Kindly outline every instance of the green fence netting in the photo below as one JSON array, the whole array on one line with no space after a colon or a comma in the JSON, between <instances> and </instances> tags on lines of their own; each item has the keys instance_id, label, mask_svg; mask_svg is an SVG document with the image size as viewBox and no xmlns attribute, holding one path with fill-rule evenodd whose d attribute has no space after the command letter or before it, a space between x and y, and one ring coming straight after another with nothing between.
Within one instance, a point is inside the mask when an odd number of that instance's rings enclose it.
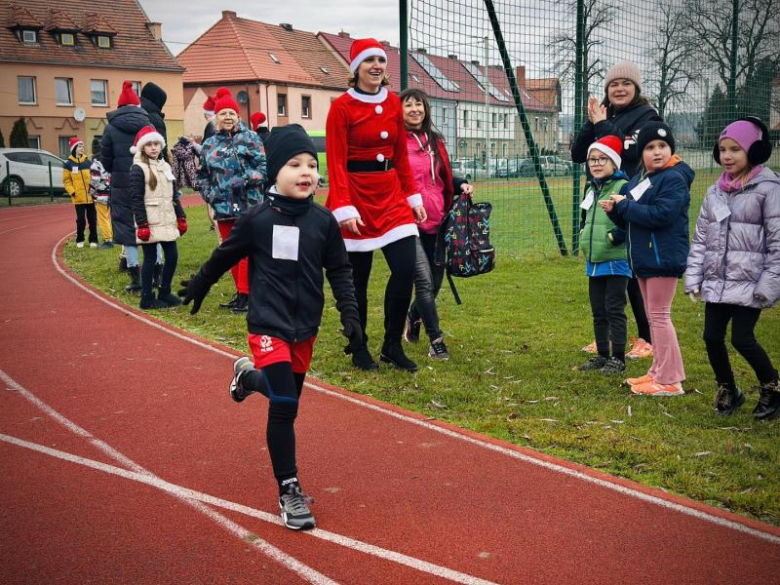
<instances>
[{"instance_id":1,"label":"green fence netting","mask_svg":"<svg viewBox=\"0 0 780 585\"><path fill-rule=\"evenodd\" d=\"M530 254L573 254L578 248L579 203L584 184L583 168L571 162L568 147L585 119L588 96L603 98L605 73L615 63L628 60L638 65L642 75L642 92L674 130L679 153L698 173L692 192L692 218L697 210L704 193L720 172L710 154L721 128L740 115L757 115L772 128L771 138L776 145L780 136L780 0L620 0L407 0L400 0L408 16L406 85L425 89L431 97L433 121L445 139L456 171L477 184L476 198L494 203L492 234L500 253L519 257ZM769 166L780 170L780 148L776 148Z\"/></svg>"}]
</instances>

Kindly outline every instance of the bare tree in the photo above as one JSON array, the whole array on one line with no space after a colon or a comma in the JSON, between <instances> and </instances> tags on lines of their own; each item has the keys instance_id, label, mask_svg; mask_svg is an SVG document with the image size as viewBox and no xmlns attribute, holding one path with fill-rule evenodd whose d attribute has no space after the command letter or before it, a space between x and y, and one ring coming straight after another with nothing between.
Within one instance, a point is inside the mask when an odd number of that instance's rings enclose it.
<instances>
[{"instance_id":1,"label":"bare tree","mask_svg":"<svg viewBox=\"0 0 780 585\"><path fill-rule=\"evenodd\" d=\"M714 64L718 76L726 88L730 87L730 80L733 74L737 85L743 84L745 80L753 77L759 64L766 57L777 63L780 61L780 0L740 0L739 7L736 61L736 69L732 71L732 46L733 0L686 0L685 9L689 38L704 63ZM735 103L736 95L731 95L730 100Z\"/></svg>"},{"instance_id":2,"label":"bare tree","mask_svg":"<svg viewBox=\"0 0 780 585\"><path fill-rule=\"evenodd\" d=\"M583 104L587 102L592 80L604 78L604 67L600 58L593 58L594 49L605 41L599 37L599 32L613 22L617 14L617 9L611 0L584 0L583 47L582 75L583 85ZM548 40L547 45L553 56L553 70L560 79L568 81L573 84L576 78L577 38L570 30L557 30L552 37ZM576 23L577 7L577 0L556 0L556 4L565 6L568 12L573 15Z\"/></svg>"},{"instance_id":3,"label":"bare tree","mask_svg":"<svg viewBox=\"0 0 780 585\"><path fill-rule=\"evenodd\" d=\"M694 57L696 50L688 35L687 16L684 7L674 0L659 0L657 5L659 12L659 25L648 52L654 66L647 80L649 84L658 90L656 101L658 111L661 117L665 117L671 105L686 96L690 85L701 77L696 71Z\"/></svg>"}]
</instances>

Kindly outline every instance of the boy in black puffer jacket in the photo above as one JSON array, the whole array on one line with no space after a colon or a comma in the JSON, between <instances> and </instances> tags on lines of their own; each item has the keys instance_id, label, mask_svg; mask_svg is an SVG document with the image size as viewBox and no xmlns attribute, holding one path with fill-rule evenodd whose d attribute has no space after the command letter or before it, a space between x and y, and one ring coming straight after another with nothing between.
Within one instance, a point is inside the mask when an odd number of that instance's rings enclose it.
<instances>
[{"instance_id":1,"label":"boy in black puffer jacket","mask_svg":"<svg viewBox=\"0 0 780 585\"><path fill-rule=\"evenodd\" d=\"M241 258L250 256L250 298L247 319L254 364L246 356L235 361L230 393L234 401L241 402L253 391L266 395L270 402L266 435L274 473L279 485L281 514L286 526L295 530L315 528L315 521L307 505L313 500L302 493L297 477L294 425L305 374L308 369L324 306L323 269L332 288L346 336L353 348L362 347L363 339L349 260L338 223L329 211L312 200L319 179L316 148L301 126L292 124L274 128L268 139L267 171L270 188L263 203L252 207L239 218L228 237L180 292L185 305L193 302L192 314L196 313L212 285Z\"/></svg>"}]
</instances>

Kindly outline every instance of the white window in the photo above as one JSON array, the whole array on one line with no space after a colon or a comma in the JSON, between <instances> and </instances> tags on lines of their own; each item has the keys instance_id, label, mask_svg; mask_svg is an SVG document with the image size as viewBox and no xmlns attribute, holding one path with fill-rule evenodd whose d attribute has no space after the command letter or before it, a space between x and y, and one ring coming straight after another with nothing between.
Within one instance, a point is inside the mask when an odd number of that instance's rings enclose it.
<instances>
[{"instance_id":1,"label":"white window","mask_svg":"<svg viewBox=\"0 0 780 585\"><path fill-rule=\"evenodd\" d=\"M329 72L327 68L323 66L320 66L321 71L325 74L328 75L329 75Z\"/></svg>"},{"instance_id":2,"label":"white window","mask_svg":"<svg viewBox=\"0 0 780 585\"><path fill-rule=\"evenodd\" d=\"M61 44L65 46L75 46L75 38L74 34L70 33L62 33L60 37Z\"/></svg>"},{"instance_id":3,"label":"white window","mask_svg":"<svg viewBox=\"0 0 780 585\"><path fill-rule=\"evenodd\" d=\"M69 144L71 136L59 136L58 142L59 146L59 156L63 159L67 159L70 155L70 148Z\"/></svg>"},{"instance_id":4,"label":"white window","mask_svg":"<svg viewBox=\"0 0 780 585\"><path fill-rule=\"evenodd\" d=\"M302 96L301 101L301 114L302 118L311 119L311 96Z\"/></svg>"},{"instance_id":5,"label":"white window","mask_svg":"<svg viewBox=\"0 0 780 585\"><path fill-rule=\"evenodd\" d=\"M140 97L142 87L140 81L131 81L131 86L133 91L136 95Z\"/></svg>"},{"instance_id":6,"label":"white window","mask_svg":"<svg viewBox=\"0 0 780 585\"><path fill-rule=\"evenodd\" d=\"M447 124L447 108L442 108L441 113L441 125L443 126Z\"/></svg>"},{"instance_id":7,"label":"white window","mask_svg":"<svg viewBox=\"0 0 780 585\"><path fill-rule=\"evenodd\" d=\"M111 41L110 37L101 35L97 37L97 46L100 48L111 48Z\"/></svg>"},{"instance_id":8,"label":"white window","mask_svg":"<svg viewBox=\"0 0 780 585\"><path fill-rule=\"evenodd\" d=\"M22 39L23 43L34 44L38 42L37 30L22 30Z\"/></svg>"},{"instance_id":9,"label":"white window","mask_svg":"<svg viewBox=\"0 0 780 585\"><path fill-rule=\"evenodd\" d=\"M494 129L498 127L498 121L497 123L498 118L498 114L496 113L491 113L491 125Z\"/></svg>"},{"instance_id":10,"label":"white window","mask_svg":"<svg viewBox=\"0 0 780 585\"><path fill-rule=\"evenodd\" d=\"M55 78L55 101L56 105L67 106L73 105L73 80L70 78Z\"/></svg>"},{"instance_id":11,"label":"white window","mask_svg":"<svg viewBox=\"0 0 780 585\"><path fill-rule=\"evenodd\" d=\"M463 114L463 127L468 129L469 125L469 111L464 109Z\"/></svg>"},{"instance_id":12,"label":"white window","mask_svg":"<svg viewBox=\"0 0 780 585\"><path fill-rule=\"evenodd\" d=\"M90 80L91 102L93 106L108 106L108 99L107 80Z\"/></svg>"},{"instance_id":13,"label":"white window","mask_svg":"<svg viewBox=\"0 0 780 585\"><path fill-rule=\"evenodd\" d=\"M508 147L507 143L503 143L502 146L502 157L506 158L507 157Z\"/></svg>"},{"instance_id":14,"label":"white window","mask_svg":"<svg viewBox=\"0 0 780 585\"><path fill-rule=\"evenodd\" d=\"M269 56L275 64L281 64L281 62L277 56L274 53L270 52L268 54Z\"/></svg>"},{"instance_id":15,"label":"white window","mask_svg":"<svg viewBox=\"0 0 780 585\"><path fill-rule=\"evenodd\" d=\"M503 114L503 127L504 129L508 129L508 126L509 114Z\"/></svg>"},{"instance_id":16,"label":"white window","mask_svg":"<svg viewBox=\"0 0 780 585\"><path fill-rule=\"evenodd\" d=\"M287 116L286 109L286 94L277 94L277 116Z\"/></svg>"},{"instance_id":17,"label":"white window","mask_svg":"<svg viewBox=\"0 0 780 585\"><path fill-rule=\"evenodd\" d=\"M18 77L18 98L19 104L30 105L35 105L37 102L36 87L36 77Z\"/></svg>"},{"instance_id":18,"label":"white window","mask_svg":"<svg viewBox=\"0 0 780 585\"><path fill-rule=\"evenodd\" d=\"M41 147L41 143L40 136L38 135L28 135L28 144L29 148L40 149Z\"/></svg>"}]
</instances>

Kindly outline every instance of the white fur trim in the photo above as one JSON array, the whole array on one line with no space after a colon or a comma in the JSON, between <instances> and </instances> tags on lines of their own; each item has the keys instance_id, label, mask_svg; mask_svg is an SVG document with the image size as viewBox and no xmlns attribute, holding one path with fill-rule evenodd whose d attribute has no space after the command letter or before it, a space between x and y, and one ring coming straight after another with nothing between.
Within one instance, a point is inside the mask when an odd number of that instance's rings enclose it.
<instances>
[{"instance_id":1,"label":"white fur trim","mask_svg":"<svg viewBox=\"0 0 780 585\"><path fill-rule=\"evenodd\" d=\"M346 220L354 218L360 218L360 215L356 207L352 206L343 206L332 211L333 214L337 221L340 223Z\"/></svg>"},{"instance_id":2,"label":"white fur trim","mask_svg":"<svg viewBox=\"0 0 780 585\"><path fill-rule=\"evenodd\" d=\"M386 88L382 87L377 94L372 95L364 94L358 92L353 88L348 89L346 93L353 98L364 103L371 103L375 104L382 103L387 99L388 93Z\"/></svg>"},{"instance_id":3,"label":"white fur trim","mask_svg":"<svg viewBox=\"0 0 780 585\"><path fill-rule=\"evenodd\" d=\"M365 60L370 57L375 56L383 56L387 61L387 56L386 52L382 49L378 47L371 47L366 49L360 53L351 61L350 66L350 71L355 74L360 64Z\"/></svg>"},{"instance_id":4,"label":"white fur trim","mask_svg":"<svg viewBox=\"0 0 780 585\"><path fill-rule=\"evenodd\" d=\"M407 202L411 208L417 207L423 205L423 201L421 193L417 193L407 197Z\"/></svg>"},{"instance_id":5,"label":"white fur trim","mask_svg":"<svg viewBox=\"0 0 780 585\"><path fill-rule=\"evenodd\" d=\"M150 142L161 142L161 148L165 148L166 144L165 140L162 135L157 132L150 132L142 137L134 146L131 146L130 151L133 155L141 151L144 145Z\"/></svg>"},{"instance_id":6,"label":"white fur trim","mask_svg":"<svg viewBox=\"0 0 780 585\"><path fill-rule=\"evenodd\" d=\"M419 232L416 224L404 224L394 228L377 238L357 239L344 238L346 248L348 252L363 252L376 250L401 239L410 236L419 236Z\"/></svg>"},{"instance_id":7,"label":"white fur trim","mask_svg":"<svg viewBox=\"0 0 780 585\"><path fill-rule=\"evenodd\" d=\"M593 143L588 149L588 154L595 149L609 157L610 159L615 165L618 170L620 169L622 162L621 156L615 151L602 143Z\"/></svg>"}]
</instances>

